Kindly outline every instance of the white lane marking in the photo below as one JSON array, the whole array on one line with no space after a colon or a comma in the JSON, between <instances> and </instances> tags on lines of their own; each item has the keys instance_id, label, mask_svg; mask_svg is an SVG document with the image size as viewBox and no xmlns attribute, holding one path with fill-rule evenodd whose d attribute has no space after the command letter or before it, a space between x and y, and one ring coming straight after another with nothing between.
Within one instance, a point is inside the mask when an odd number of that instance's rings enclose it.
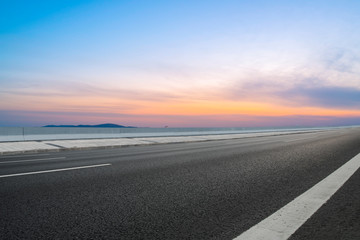
<instances>
[{"instance_id":1,"label":"white lane marking","mask_svg":"<svg viewBox=\"0 0 360 240\"><path fill-rule=\"evenodd\" d=\"M283 207L273 214L237 237L233 240L271 240L275 239L279 240L283 240L287 239L302 225L342 186L357 170L360 166L360 154L359 154L350 160L327 177Z\"/></svg>"},{"instance_id":2,"label":"white lane marking","mask_svg":"<svg viewBox=\"0 0 360 240\"><path fill-rule=\"evenodd\" d=\"M16 163L27 162L40 161L55 160L60 159L64 159L67 157L56 157L54 158L37 159L32 159L24 160L8 161L1 161L0 164L7 164Z\"/></svg>"},{"instance_id":3,"label":"white lane marking","mask_svg":"<svg viewBox=\"0 0 360 240\"><path fill-rule=\"evenodd\" d=\"M112 164L106 163L108 164L104 164L92 165L84 166L68 168L57 169L41 171L32 172L20 173L4 175L0 175L0 178L12 177L17 176L29 175L38 174L47 173L56 172L65 171L81 169L89 168L102 167L106 166L110 166Z\"/></svg>"},{"instance_id":4,"label":"white lane marking","mask_svg":"<svg viewBox=\"0 0 360 240\"><path fill-rule=\"evenodd\" d=\"M47 156L51 154L33 154L31 155L14 155L6 156L8 155L3 155L0 159L7 158L16 158L25 157L40 156Z\"/></svg>"}]
</instances>

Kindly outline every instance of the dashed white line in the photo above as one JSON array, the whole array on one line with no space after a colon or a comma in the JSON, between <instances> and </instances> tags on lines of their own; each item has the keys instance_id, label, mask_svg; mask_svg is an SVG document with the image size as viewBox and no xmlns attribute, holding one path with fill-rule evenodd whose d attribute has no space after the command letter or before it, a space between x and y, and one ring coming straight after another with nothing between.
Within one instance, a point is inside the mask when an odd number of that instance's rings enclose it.
<instances>
[{"instance_id":1,"label":"dashed white line","mask_svg":"<svg viewBox=\"0 0 360 240\"><path fill-rule=\"evenodd\" d=\"M4 175L0 175L0 178L12 177L17 176L31 175L38 174L48 173L55 172L67 171L81 169L92 168L108 166L112 165L108 163L106 163L108 164L104 164L92 165L84 166L68 168L56 169L40 171L31 172L21 173L12 174Z\"/></svg>"},{"instance_id":2,"label":"dashed white line","mask_svg":"<svg viewBox=\"0 0 360 240\"><path fill-rule=\"evenodd\" d=\"M275 239L279 240L283 240L287 239L302 225L342 186L357 170L360 166L360 154L357 155L320 182L273 214L237 237L233 240L271 240Z\"/></svg>"},{"instance_id":3,"label":"dashed white line","mask_svg":"<svg viewBox=\"0 0 360 240\"><path fill-rule=\"evenodd\" d=\"M54 157L56 158L52 158L36 159L30 159L24 160L8 161L1 161L0 164L7 164L16 163L27 162L42 161L55 160L64 159L67 157Z\"/></svg>"},{"instance_id":4,"label":"dashed white line","mask_svg":"<svg viewBox=\"0 0 360 240\"><path fill-rule=\"evenodd\" d=\"M32 154L30 155L9 155L11 156L5 155L0 158L0 159L5 158L16 158L25 157L40 156L47 156L51 154Z\"/></svg>"}]
</instances>

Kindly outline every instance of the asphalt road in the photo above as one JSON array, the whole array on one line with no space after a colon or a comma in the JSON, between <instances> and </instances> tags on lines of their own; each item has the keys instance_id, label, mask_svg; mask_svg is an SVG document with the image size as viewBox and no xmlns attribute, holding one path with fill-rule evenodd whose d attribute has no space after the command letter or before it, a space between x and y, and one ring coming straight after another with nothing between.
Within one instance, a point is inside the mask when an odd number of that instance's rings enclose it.
<instances>
[{"instance_id":1,"label":"asphalt road","mask_svg":"<svg viewBox=\"0 0 360 240\"><path fill-rule=\"evenodd\" d=\"M282 207L326 177L360 152L360 128L290 135L189 143L126 147L113 149L73 151L17 155L0 157L0 239L232 239L275 212ZM332 198L315 213L290 239L360 239L360 174L358 170Z\"/></svg>"}]
</instances>

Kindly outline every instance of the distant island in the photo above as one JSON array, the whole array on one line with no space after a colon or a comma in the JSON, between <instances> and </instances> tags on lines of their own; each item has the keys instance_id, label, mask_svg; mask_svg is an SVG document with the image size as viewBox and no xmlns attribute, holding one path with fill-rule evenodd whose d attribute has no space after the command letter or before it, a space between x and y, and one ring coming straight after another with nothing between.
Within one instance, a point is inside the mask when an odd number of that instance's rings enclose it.
<instances>
[{"instance_id":1,"label":"distant island","mask_svg":"<svg viewBox=\"0 0 360 240\"><path fill-rule=\"evenodd\" d=\"M42 127L72 127L89 128L137 128L133 126L126 126L109 123L105 123L107 124L90 125L47 125Z\"/></svg>"}]
</instances>

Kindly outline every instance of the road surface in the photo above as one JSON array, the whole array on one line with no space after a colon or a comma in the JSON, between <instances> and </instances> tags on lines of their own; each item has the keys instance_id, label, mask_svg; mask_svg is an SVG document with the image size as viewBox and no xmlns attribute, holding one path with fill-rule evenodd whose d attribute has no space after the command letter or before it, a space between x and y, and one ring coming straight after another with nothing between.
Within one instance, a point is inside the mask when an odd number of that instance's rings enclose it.
<instances>
[{"instance_id":1,"label":"road surface","mask_svg":"<svg viewBox=\"0 0 360 240\"><path fill-rule=\"evenodd\" d=\"M27 154L0 157L0 239L234 239L304 193L360 153L360 128L352 128L309 133L190 143L184 143L128 147L109 149ZM358 170L350 178L320 209L288 239L360 239L360 170Z\"/></svg>"}]
</instances>

